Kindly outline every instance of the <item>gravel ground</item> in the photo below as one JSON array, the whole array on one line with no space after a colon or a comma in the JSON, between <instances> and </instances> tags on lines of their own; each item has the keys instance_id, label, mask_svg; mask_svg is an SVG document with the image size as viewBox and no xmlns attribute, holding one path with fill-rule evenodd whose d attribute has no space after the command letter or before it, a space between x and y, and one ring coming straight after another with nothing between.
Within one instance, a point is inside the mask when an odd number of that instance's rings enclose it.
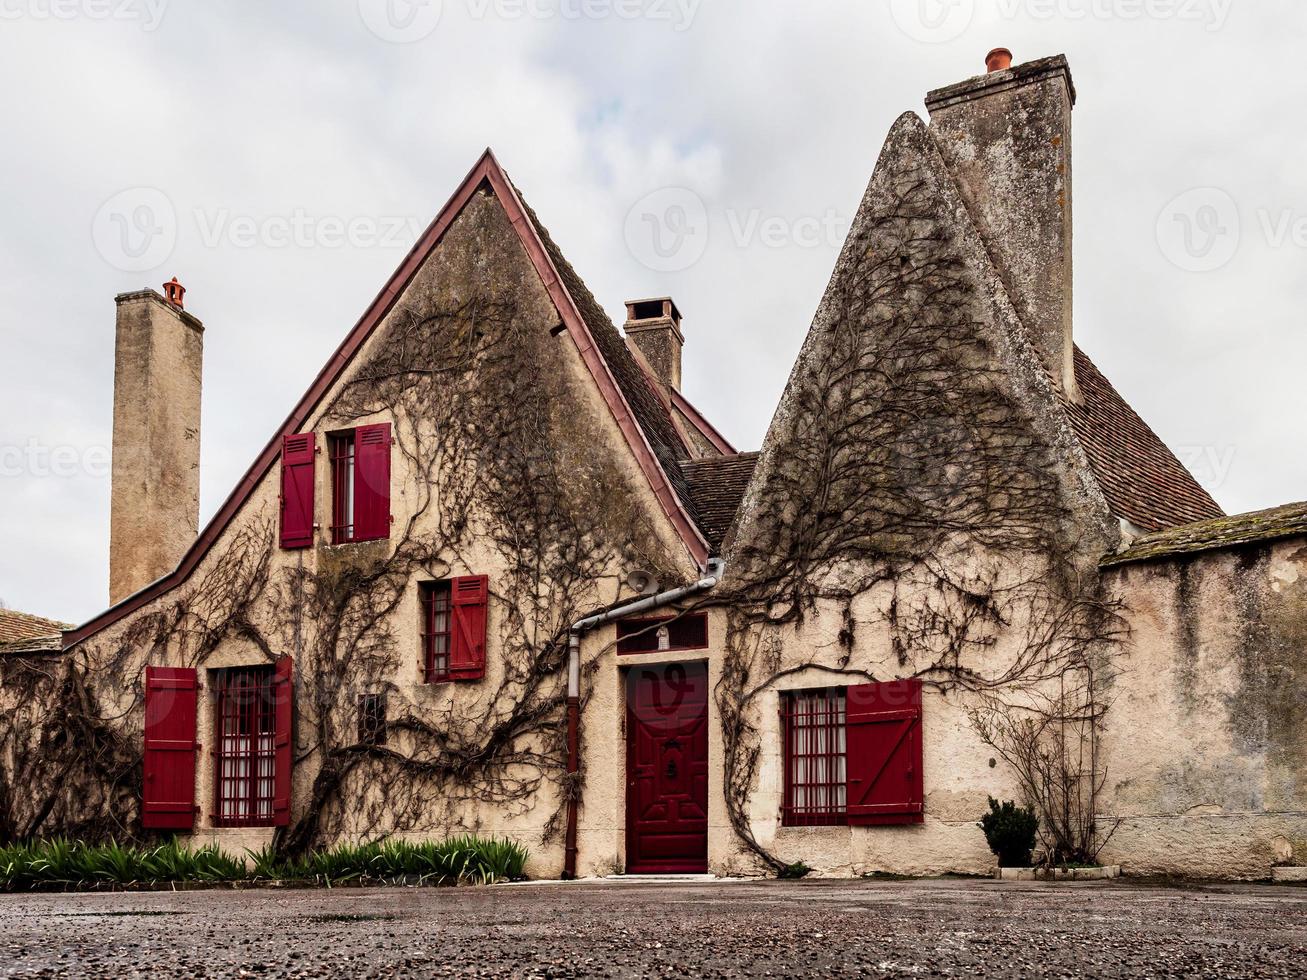
<instances>
[{"instance_id":1,"label":"gravel ground","mask_svg":"<svg viewBox=\"0 0 1307 980\"><path fill-rule=\"evenodd\" d=\"M271 890L164 893L0 896L0 977L118 977L667 976L966 976L978 974L1065 977L1301 977L1307 974L1307 890L1236 885L1177 888L1134 883L1036 884L943 880L698 883L591 883L480 888L305 891Z\"/></svg>"}]
</instances>

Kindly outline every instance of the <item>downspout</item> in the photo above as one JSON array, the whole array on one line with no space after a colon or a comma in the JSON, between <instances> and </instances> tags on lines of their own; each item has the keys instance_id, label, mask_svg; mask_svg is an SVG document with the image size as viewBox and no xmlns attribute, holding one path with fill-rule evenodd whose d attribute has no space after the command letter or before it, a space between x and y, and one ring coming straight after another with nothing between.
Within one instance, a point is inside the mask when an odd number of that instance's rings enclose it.
<instances>
[{"instance_id":1,"label":"downspout","mask_svg":"<svg viewBox=\"0 0 1307 980\"><path fill-rule=\"evenodd\" d=\"M709 559L707 574L695 583L635 601L579 621L569 628L567 688L567 771L569 784L566 819L564 880L575 880L577 860L577 827L579 804L579 788L576 779L580 766L579 720L580 716L580 674L581 670L580 641L584 633L615 620L665 606L687 597L709 591L719 585L725 570L725 562L719 558Z\"/></svg>"}]
</instances>

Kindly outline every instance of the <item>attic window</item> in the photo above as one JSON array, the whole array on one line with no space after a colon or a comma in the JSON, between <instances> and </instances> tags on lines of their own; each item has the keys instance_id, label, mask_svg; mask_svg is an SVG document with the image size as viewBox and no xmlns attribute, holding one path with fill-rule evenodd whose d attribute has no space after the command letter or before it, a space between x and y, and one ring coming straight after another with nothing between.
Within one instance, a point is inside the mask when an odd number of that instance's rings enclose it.
<instances>
[{"instance_id":1,"label":"attic window","mask_svg":"<svg viewBox=\"0 0 1307 980\"><path fill-rule=\"evenodd\" d=\"M632 319L636 320L657 319L665 316L663 300L639 302L633 304L632 313Z\"/></svg>"}]
</instances>

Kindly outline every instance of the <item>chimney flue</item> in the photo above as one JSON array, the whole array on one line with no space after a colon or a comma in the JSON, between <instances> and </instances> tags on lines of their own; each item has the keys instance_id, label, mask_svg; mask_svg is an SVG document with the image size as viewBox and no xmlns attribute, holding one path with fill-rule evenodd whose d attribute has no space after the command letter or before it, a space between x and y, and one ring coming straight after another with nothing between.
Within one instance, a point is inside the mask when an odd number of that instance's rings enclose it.
<instances>
[{"instance_id":1,"label":"chimney flue","mask_svg":"<svg viewBox=\"0 0 1307 980\"><path fill-rule=\"evenodd\" d=\"M684 338L680 328L681 314L671 297L663 297L654 299L627 301L627 321L623 327L629 344L635 348L661 383L679 391L681 383L681 358Z\"/></svg>"},{"instance_id":2,"label":"chimney flue","mask_svg":"<svg viewBox=\"0 0 1307 980\"><path fill-rule=\"evenodd\" d=\"M117 296L110 538L110 602L116 603L174 570L198 533L201 382L203 325L181 307L183 289L176 279L163 285L167 298L149 289Z\"/></svg>"},{"instance_id":3,"label":"chimney flue","mask_svg":"<svg viewBox=\"0 0 1307 980\"><path fill-rule=\"evenodd\" d=\"M1013 61L1013 54L1009 49L1001 47L992 50L986 57L986 65L988 73L993 73L1010 69Z\"/></svg>"},{"instance_id":4,"label":"chimney flue","mask_svg":"<svg viewBox=\"0 0 1307 980\"><path fill-rule=\"evenodd\" d=\"M184 298L186 291L185 287L181 285L178 279L174 276L171 281L163 284L164 293L167 301L180 309L184 309Z\"/></svg>"},{"instance_id":5,"label":"chimney flue","mask_svg":"<svg viewBox=\"0 0 1307 980\"><path fill-rule=\"evenodd\" d=\"M1072 114L1076 94L1066 58L1058 56L1011 67L1011 52L998 48L986 58L991 72L927 94L931 132L974 220L987 243L1010 296L1034 344L1044 356L1050 374L1072 401L1080 400L1075 378L1072 321Z\"/></svg>"}]
</instances>

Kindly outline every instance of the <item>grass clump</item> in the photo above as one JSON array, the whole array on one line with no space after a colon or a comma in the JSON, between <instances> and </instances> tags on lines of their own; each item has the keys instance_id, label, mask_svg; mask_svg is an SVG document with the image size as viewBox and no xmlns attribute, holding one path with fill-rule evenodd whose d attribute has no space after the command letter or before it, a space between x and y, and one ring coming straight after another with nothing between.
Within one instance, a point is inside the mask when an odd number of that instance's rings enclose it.
<instances>
[{"instance_id":1,"label":"grass clump","mask_svg":"<svg viewBox=\"0 0 1307 980\"><path fill-rule=\"evenodd\" d=\"M247 858L233 857L214 845L191 849L173 840L150 848L117 844L94 844L58 839L0 846L0 891L110 887L149 887L173 883L215 884L284 881L330 886L364 883L396 883L426 885L484 884L524 879L528 850L512 841L466 835L439 842L376 841L362 844L344 844L288 861L270 848L247 852Z\"/></svg>"}]
</instances>

